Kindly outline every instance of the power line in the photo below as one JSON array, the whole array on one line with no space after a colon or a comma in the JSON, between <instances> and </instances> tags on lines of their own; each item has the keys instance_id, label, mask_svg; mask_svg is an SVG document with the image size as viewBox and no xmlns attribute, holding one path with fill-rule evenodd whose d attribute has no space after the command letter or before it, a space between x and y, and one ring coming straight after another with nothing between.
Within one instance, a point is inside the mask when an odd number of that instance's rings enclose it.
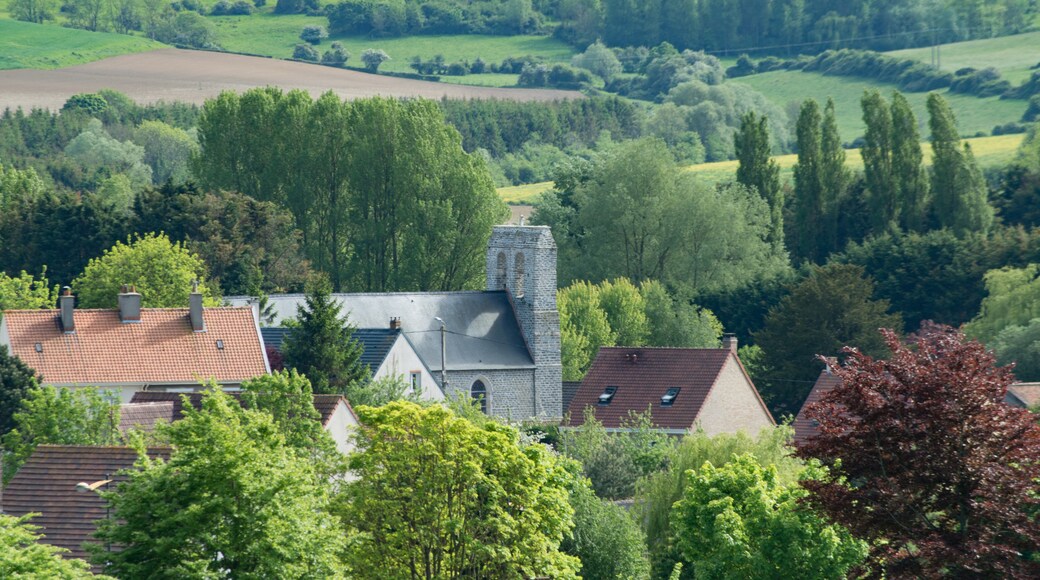
<instances>
[{"instance_id":1,"label":"power line","mask_svg":"<svg viewBox=\"0 0 1040 580\"><path fill-rule=\"evenodd\" d=\"M948 28L936 28L923 30L854 37L838 40L825 40L751 47L733 48L705 51L705 53L714 55L723 54L758 52L786 48L793 48L824 45L840 45L865 40L871 40L909 36L924 34L932 34L940 32L971 32L977 30L984 30L985 28L966 29Z\"/></svg>"}]
</instances>

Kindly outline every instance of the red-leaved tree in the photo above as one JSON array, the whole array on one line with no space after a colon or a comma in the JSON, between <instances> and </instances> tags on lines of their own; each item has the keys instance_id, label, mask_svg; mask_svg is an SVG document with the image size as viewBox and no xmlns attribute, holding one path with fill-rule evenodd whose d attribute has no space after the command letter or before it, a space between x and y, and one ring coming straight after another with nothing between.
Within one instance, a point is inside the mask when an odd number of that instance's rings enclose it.
<instances>
[{"instance_id":1,"label":"red-leaved tree","mask_svg":"<svg viewBox=\"0 0 1040 580\"><path fill-rule=\"evenodd\" d=\"M951 327L934 326L904 345L892 331L882 331L893 355L887 360L875 359L848 347L845 366L834 369L842 383L808 409L808 416L819 423L819 433L797 448L800 458L817 458L832 468L826 480L802 482L810 490L809 503L872 545L868 573L869 577L1040 578L1040 564L1031 558L1040 545L1037 489L1040 470L1040 428L1032 414L1004 403L1005 392L1013 377L1008 367L998 367L992 354Z\"/></svg>"}]
</instances>

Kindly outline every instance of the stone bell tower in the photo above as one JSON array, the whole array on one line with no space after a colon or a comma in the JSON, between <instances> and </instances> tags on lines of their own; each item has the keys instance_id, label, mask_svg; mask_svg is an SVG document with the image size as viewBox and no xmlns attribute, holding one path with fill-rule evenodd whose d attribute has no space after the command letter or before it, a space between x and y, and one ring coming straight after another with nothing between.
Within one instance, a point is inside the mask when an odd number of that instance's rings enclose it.
<instances>
[{"instance_id":1,"label":"stone bell tower","mask_svg":"<svg viewBox=\"0 0 1040 580\"><path fill-rule=\"evenodd\" d=\"M503 225L494 227L489 241L486 262L488 291L505 290L508 294L525 340L536 367L534 374L534 407L536 416L548 418L562 417L562 370L559 314L556 301L557 281L557 248L548 226Z\"/></svg>"}]
</instances>

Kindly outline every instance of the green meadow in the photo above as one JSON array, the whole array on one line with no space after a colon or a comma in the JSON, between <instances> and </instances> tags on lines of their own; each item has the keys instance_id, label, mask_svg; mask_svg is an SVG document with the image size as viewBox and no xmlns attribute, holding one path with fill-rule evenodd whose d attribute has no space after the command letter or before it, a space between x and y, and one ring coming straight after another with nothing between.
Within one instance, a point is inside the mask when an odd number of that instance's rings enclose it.
<instances>
[{"instance_id":1,"label":"green meadow","mask_svg":"<svg viewBox=\"0 0 1040 580\"><path fill-rule=\"evenodd\" d=\"M124 54L148 51L166 47L160 43L139 37L108 33L93 32L50 25L41 25L0 18L0 69L54 69L86 63Z\"/></svg>"},{"instance_id":2,"label":"green meadow","mask_svg":"<svg viewBox=\"0 0 1040 580\"><path fill-rule=\"evenodd\" d=\"M1000 71L1004 78L1017 85L1031 75L1030 67L1040 64L1040 32L1031 32L1017 35L940 45L940 65L942 69L952 71L967 67L980 68L993 67ZM890 52L891 55L919 60L931 64L932 47L924 47Z\"/></svg>"}]
</instances>

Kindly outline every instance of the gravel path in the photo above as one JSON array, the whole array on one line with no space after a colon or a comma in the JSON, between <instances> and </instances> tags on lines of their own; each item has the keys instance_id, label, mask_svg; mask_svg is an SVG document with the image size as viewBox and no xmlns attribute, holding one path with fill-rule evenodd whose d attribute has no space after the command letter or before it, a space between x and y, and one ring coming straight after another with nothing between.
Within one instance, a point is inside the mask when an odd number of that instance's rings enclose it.
<instances>
[{"instance_id":1,"label":"gravel path","mask_svg":"<svg viewBox=\"0 0 1040 580\"><path fill-rule=\"evenodd\" d=\"M162 101L181 101L199 104L225 90L243 91L254 87L274 85L286 89L297 88L306 90L316 97L329 89L344 98L355 98L379 95L402 97L498 99L524 101L545 101L583 97L579 92L544 89L513 89L467 86L390 77L297 62L222 53L182 50L173 48L116 57L63 69L49 70L33 70L25 69L0 71L0 108L42 108L59 109L70 95L106 89L121 91L140 104Z\"/></svg>"}]
</instances>

